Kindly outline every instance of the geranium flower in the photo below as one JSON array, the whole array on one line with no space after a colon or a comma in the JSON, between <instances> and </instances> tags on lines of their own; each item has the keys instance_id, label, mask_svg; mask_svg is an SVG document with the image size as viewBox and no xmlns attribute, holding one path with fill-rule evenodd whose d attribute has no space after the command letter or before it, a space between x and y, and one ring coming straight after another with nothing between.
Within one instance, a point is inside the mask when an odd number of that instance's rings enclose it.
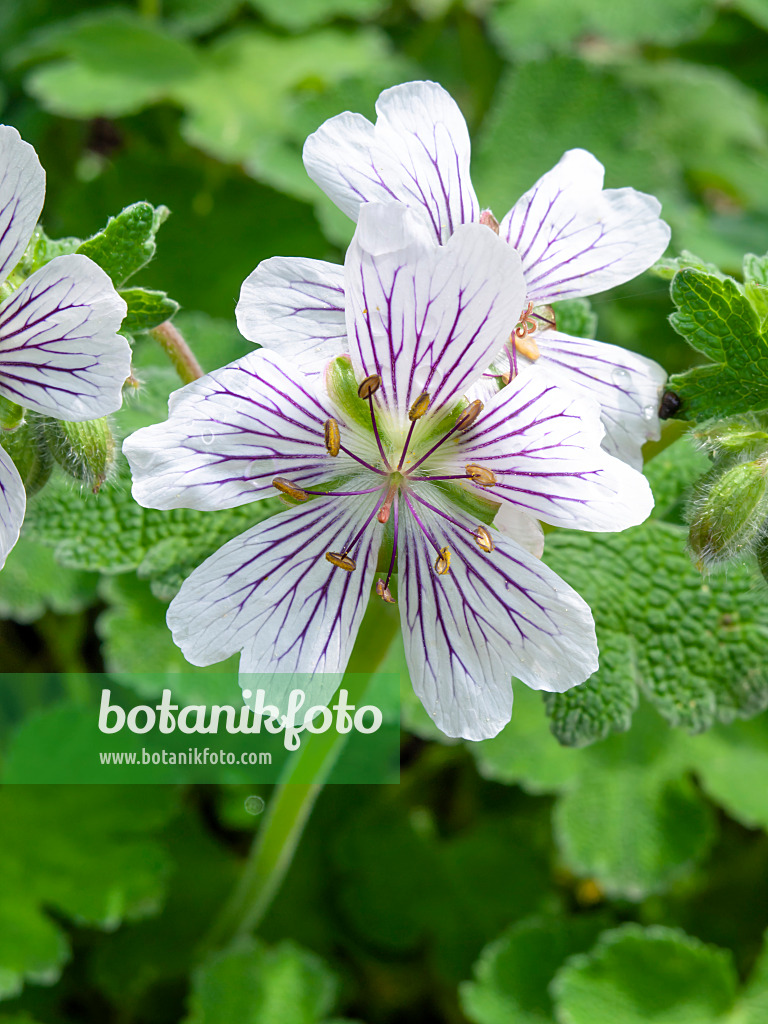
<instances>
[{"instance_id":1,"label":"geranium flower","mask_svg":"<svg viewBox=\"0 0 768 1024\"><path fill-rule=\"evenodd\" d=\"M442 87L432 82L412 82L383 91L377 103L378 119L374 127L363 115L347 112L330 119L305 142L304 159L309 176L355 221L364 202L397 200L419 210L435 240L444 244L460 224L481 221L493 227L520 255L527 285L524 301L502 333L488 373L500 378L535 360L592 396L602 406L606 450L639 469L642 465L641 447L646 439L659 437L658 406L666 375L658 363L623 348L564 334L555 328L551 309L542 308L557 300L592 295L626 282L647 269L661 256L669 241L669 227L659 218L660 203L653 197L629 188L602 190L604 169L596 158L582 149L569 150L508 212L499 226L488 210L482 213L469 176L470 142L466 124L456 103ZM277 317L281 333L268 332L280 350L309 373L345 341L341 268L321 261L276 258L264 262L245 284L237 317L244 336L263 345L262 330ZM499 386L486 378L485 395ZM514 347L507 341L520 321ZM307 335L321 321L319 335Z\"/></svg>"},{"instance_id":2,"label":"geranium flower","mask_svg":"<svg viewBox=\"0 0 768 1024\"><path fill-rule=\"evenodd\" d=\"M558 387L538 368L526 369L485 405L462 401L495 350L498 337L525 295L520 258L491 232L477 225L461 225L443 247L438 246L412 211L396 203L366 205L347 255L343 277L350 356L333 359L322 376L307 378L279 353L262 349L174 393L167 422L140 430L125 441L137 502L148 507L216 509L236 506L281 491L294 506L228 542L191 574L170 606L167 618L176 642L192 664L208 665L241 651L240 673L330 673L335 685L348 660L372 586L384 601L394 601L396 556L399 575L398 595L410 677L429 714L446 734L476 739L494 735L511 717L511 674L534 688L563 691L587 678L598 666L592 615L584 601L524 546L540 548L533 519L587 530L620 530L644 520L653 503L645 477L599 448L603 431L596 403Z\"/></svg>"},{"instance_id":3,"label":"geranium flower","mask_svg":"<svg viewBox=\"0 0 768 1024\"><path fill-rule=\"evenodd\" d=\"M116 334L127 308L105 272L83 254L57 256L25 280L0 304L0 396L23 408L63 420L78 421L99 418L121 407L122 386L130 373L131 356L128 341ZM24 253L36 226L45 195L45 175L33 147L22 141L15 128L0 125L0 294L8 294L7 280ZM18 538L27 502L23 482L10 456L0 446L0 569Z\"/></svg>"}]
</instances>

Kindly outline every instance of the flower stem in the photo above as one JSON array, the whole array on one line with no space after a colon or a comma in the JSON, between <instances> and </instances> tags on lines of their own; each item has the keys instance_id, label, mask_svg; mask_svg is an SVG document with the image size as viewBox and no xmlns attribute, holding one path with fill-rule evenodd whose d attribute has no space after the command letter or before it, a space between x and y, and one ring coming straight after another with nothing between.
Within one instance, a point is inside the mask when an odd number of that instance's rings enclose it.
<instances>
[{"instance_id":1,"label":"flower stem","mask_svg":"<svg viewBox=\"0 0 768 1024\"><path fill-rule=\"evenodd\" d=\"M277 893L290 865L304 828L319 795L348 737L330 730L308 736L289 763L269 803L265 816L252 845L241 878L203 942L200 951L204 954L227 945L235 939L251 932L259 925ZM342 685L348 690L349 704L358 704L369 684L370 676L379 666L386 655L399 624L399 618L394 609L377 603L369 608L360 632L364 640L353 653ZM375 629L367 628L371 615L375 615ZM312 783L293 780L312 778Z\"/></svg>"},{"instance_id":2,"label":"flower stem","mask_svg":"<svg viewBox=\"0 0 768 1024\"><path fill-rule=\"evenodd\" d=\"M193 352L177 328L168 320L148 332L157 341L169 357L175 369L183 383L187 384L202 377L204 373Z\"/></svg>"}]
</instances>

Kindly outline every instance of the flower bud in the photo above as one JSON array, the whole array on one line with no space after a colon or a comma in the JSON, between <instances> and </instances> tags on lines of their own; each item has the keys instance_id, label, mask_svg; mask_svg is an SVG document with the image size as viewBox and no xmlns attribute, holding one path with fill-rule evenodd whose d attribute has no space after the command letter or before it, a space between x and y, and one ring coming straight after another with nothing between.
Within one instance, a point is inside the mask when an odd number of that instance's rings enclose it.
<instances>
[{"instance_id":1,"label":"flower bud","mask_svg":"<svg viewBox=\"0 0 768 1024\"><path fill-rule=\"evenodd\" d=\"M33 414L28 414L27 420L16 430L0 433L0 444L11 457L21 478L28 498L34 495L47 483L53 469L54 459L40 433L40 418Z\"/></svg>"},{"instance_id":2,"label":"flower bud","mask_svg":"<svg viewBox=\"0 0 768 1024\"><path fill-rule=\"evenodd\" d=\"M111 471L115 457L115 443L107 418L78 422L62 421L46 418L44 425L44 439L53 457L67 473L97 493Z\"/></svg>"},{"instance_id":3,"label":"flower bud","mask_svg":"<svg viewBox=\"0 0 768 1024\"><path fill-rule=\"evenodd\" d=\"M763 522L768 514L768 458L759 459L739 464L721 473L713 471L700 482L698 497L694 502L690 518L689 544L694 555L703 565L713 565L728 561L751 547L757 541Z\"/></svg>"}]
</instances>

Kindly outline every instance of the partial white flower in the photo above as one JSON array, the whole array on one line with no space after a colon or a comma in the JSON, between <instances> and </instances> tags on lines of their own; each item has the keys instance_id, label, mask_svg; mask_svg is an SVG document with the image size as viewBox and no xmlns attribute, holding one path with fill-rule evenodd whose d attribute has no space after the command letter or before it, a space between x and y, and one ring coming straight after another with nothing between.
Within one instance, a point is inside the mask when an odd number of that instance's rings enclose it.
<instances>
[{"instance_id":1,"label":"partial white flower","mask_svg":"<svg viewBox=\"0 0 768 1024\"><path fill-rule=\"evenodd\" d=\"M585 680L598 666L592 613L582 599L539 560L541 536L535 520L586 530L621 530L646 519L653 502L645 477L600 449L603 432L598 404L557 385L545 371L526 369L484 406L462 399L480 377L525 292L518 254L478 224L459 226L443 247L438 245L412 210L398 203L365 205L343 270L342 293L351 354L328 362L325 373L308 379L291 360L266 347L187 386L171 397L169 421L140 430L124 441L138 503L152 508L227 508L280 491L295 505L227 543L193 572L169 607L168 622L178 645L192 664L210 664L241 651L240 673L329 673L335 682L347 663L372 586L384 601L393 601L395 572L408 665L415 690L439 728L449 735L479 740L496 734L510 718L512 704L511 675L536 689L563 691ZM320 306L316 324L320 335L325 315Z\"/></svg>"},{"instance_id":2,"label":"partial white flower","mask_svg":"<svg viewBox=\"0 0 768 1024\"><path fill-rule=\"evenodd\" d=\"M606 450L639 469L642 443L659 435L658 405L666 374L656 362L619 347L572 337L548 326L546 313L535 313L530 322L539 326L534 335L517 340L514 353L506 340L530 302L539 307L561 299L592 295L626 282L653 265L668 245L669 228L659 217L660 205L655 198L628 188L603 190L603 166L588 151L570 150L511 209L496 228L520 256L526 281L524 302L503 334L506 353L491 369L509 373L508 352L514 369L535 361L597 399L603 411ZM443 244L461 224L471 222L494 223L487 211L482 215L469 175L470 143L467 128L457 104L441 86L430 82L414 82L388 89L379 96L375 126L361 115L347 112L329 120L305 142L304 159L308 173L343 211L356 220L364 202L397 200L423 213L426 229ZM238 309L239 328L248 339L262 344L265 329L276 316L282 332L270 336L282 352L310 374L343 342L344 320L340 268L320 261L276 258L263 263L245 283ZM488 380L485 393L498 385Z\"/></svg>"},{"instance_id":3,"label":"partial white flower","mask_svg":"<svg viewBox=\"0 0 768 1024\"><path fill-rule=\"evenodd\" d=\"M0 306L0 396L20 406L63 420L78 421L101 417L120 408L123 383L130 373L130 349L127 341L116 333L126 313L126 304L116 292L108 275L87 257L73 254L56 257L29 277ZM43 203L46 177L32 146L22 141L15 128L0 125L0 285L4 283L21 258L33 234ZM21 479L8 454L0 449L0 569L17 539L24 516L26 497Z\"/></svg>"}]
</instances>

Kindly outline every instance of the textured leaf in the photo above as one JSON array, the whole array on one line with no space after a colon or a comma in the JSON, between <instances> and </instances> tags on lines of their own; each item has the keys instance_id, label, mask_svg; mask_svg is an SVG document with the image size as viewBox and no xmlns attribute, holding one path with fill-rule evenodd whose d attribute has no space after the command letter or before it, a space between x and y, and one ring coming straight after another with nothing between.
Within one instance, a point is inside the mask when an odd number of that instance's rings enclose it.
<instances>
[{"instance_id":1,"label":"textured leaf","mask_svg":"<svg viewBox=\"0 0 768 1024\"><path fill-rule=\"evenodd\" d=\"M120 291L122 298L127 302L128 310L121 331L130 334L149 330L154 327L173 317L179 308L179 304L162 292L149 290L141 288L135 288Z\"/></svg>"},{"instance_id":2,"label":"textured leaf","mask_svg":"<svg viewBox=\"0 0 768 1024\"><path fill-rule=\"evenodd\" d=\"M73 614L93 603L96 597L97 578L93 575L78 571L65 569L57 565L52 551L47 547L22 538L12 551L0 576L0 618L9 618L21 623L30 623L41 617L47 609L60 614Z\"/></svg>"},{"instance_id":3,"label":"textured leaf","mask_svg":"<svg viewBox=\"0 0 768 1024\"><path fill-rule=\"evenodd\" d=\"M223 953L213 956L195 972L189 1013L183 1024L231 1024L234 1020L246 1024L317 1024L325 1019L335 1000L336 982L334 975L320 958L286 941L270 949L257 940L247 940Z\"/></svg>"},{"instance_id":4,"label":"textured leaf","mask_svg":"<svg viewBox=\"0 0 768 1024\"><path fill-rule=\"evenodd\" d=\"M578 337L595 338L597 329L597 315L593 310L588 299L582 298L561 300L553 305L557 328L560 332Z\"/></svg>"},{"instance_id":5,"label":"textured leaf","mask_svg":"<svg viewBox=\"0 0 768 1024\"><path fill-rule=\"evenodd\" d=\"M295 31L301 31L314 25L326 22L338 17L349 17L361 20L368 20L378 15L385 7L388 0L293 0L289 5L278 0L247 0L251 5L273 23Z\"/></svg>"},{"instance_id":6,"label":"textured leaf","mask_svg":"<svg viewBox=\"0 0 768 1024\"><path fill-rule=\"evenodd\" d=\"M514 925L484 949L473 970L475 980L462 985L460 991L462 1007L469 1020L477 1024L554 1024L554 1006L548 988L554 974L569 955L587 950L596 939L602 923L600 918L585 917L569 919L554 918L529 919Z\"/></svg>"},{"instance_id":7,"label":"textured leaf","mask_svg":"<svg viewBox=\"0 0 768 1024\"><path fill-rule=\"evenodd\" d=\"M3 843L0 849L0 875L3 879L0 908L0 999L19 992L25 980L53 983L69 955L69 944L64 932L47 911L51 910L77 923L110 930L126 919L136 919L156 912L162 900L168 861L152 834L170 817L174 807L174 792L158 787L57 787L55 793L46 787L14 786L0 791L0 818L3 822Z\"/></svg>"},{"instance_id":8,"label":"textured leaf","mask_svg":"<svg viewBox=\"0 0 768 1024\"><path fill-rule=\"evenodd\" d=\"M628 925L603 935L592 953L575 956L558 974L553 985L559 1020L564 1024L657 1024L718 1024L733 1004L737 980L731 957L727 952L704 944L680 931L661 927L643 928L636 925Z\"/></svg>"},{"instance_id":9,"label":"textured leaf","mask_svg":"<svg viewBox=\"0 0 768 1024\"><path fill-rule=\"evenodd\" d=\"M711 364L692 369L670 378L669 387L681 396L683 404L679 415L687 419L698 420L734 415L748 411L768 409L768 378L764 370L768 362L768 339L761 333L758 315L734 281L686 268L676 275L672 284L672 297L678 308L671 318L672 326L694 347L712 360Z\"/></svg>"},{"instance_id":10,"label":"textured leaf","mask_svg":"<svg viewBox=\"0 0 768 1024\"><path fill-rule=\"evenodd\" d=\"M91 258L106 271L118 287L150 261L156 252L156 233L170 213L165 206L154 207L147 202L139 202L127 207L116 217L110 218L104 229L80 245L77 251Z\"/></svg>"}]
</instances>

